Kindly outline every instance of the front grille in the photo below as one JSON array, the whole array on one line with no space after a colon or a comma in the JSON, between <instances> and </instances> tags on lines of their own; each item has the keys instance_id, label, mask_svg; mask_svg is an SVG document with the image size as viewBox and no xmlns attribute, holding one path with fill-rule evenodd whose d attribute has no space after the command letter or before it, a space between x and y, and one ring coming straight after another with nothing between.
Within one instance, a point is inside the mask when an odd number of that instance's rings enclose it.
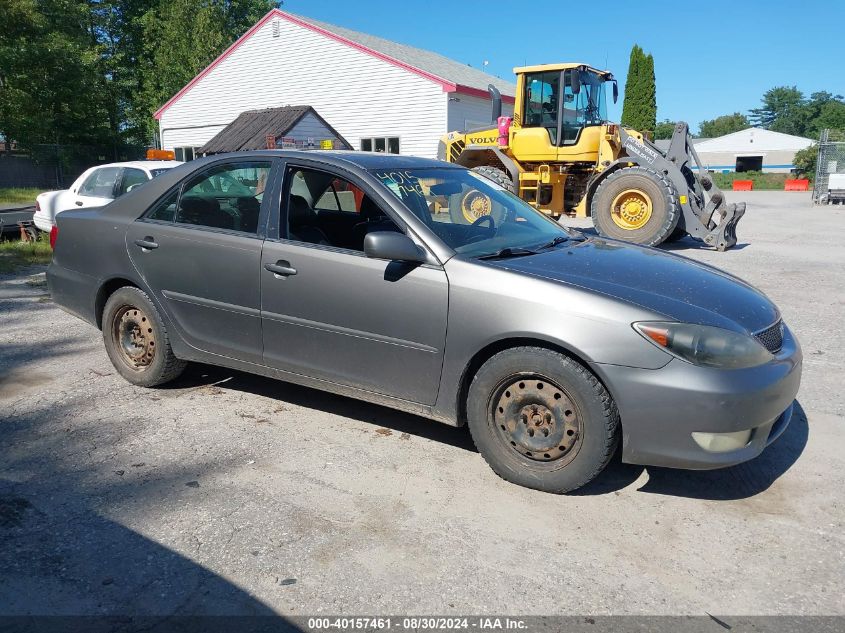
<instances>
[{"instance_id":1,"label":"front grille","mask_svg":"<svg viewBox=\"0 0 845 633\"><path fill-rule=\"evenodd\" d=\"M755 338L771 353L778 353L782 348L783 343L784 327L782 320L778 320L775 324L761 331L754 334Z\"/></svg>"}]
</instances>

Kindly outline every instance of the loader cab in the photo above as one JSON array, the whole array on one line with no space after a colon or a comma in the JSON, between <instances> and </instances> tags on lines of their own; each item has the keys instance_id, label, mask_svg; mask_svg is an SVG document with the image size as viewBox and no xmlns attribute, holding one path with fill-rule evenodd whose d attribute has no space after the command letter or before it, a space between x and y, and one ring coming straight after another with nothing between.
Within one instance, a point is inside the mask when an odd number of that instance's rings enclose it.
<instances>
[{"instance_id":1,"label":"loader cab","mask_svg":"<svg viewBox=\"0 0 845 633\"><path fill-rule=\"evenodd\" d=\"M554 160L558 155L561 159L590 161L595 159L599 140L600 126L607 121L607 102L604 84L613 79L611 74L582 65L568 64L525 67L514 69L518 78L517 95L514 114L515 128L511 144L514 152L530 160Z\"/></svg>"}]
</instances>

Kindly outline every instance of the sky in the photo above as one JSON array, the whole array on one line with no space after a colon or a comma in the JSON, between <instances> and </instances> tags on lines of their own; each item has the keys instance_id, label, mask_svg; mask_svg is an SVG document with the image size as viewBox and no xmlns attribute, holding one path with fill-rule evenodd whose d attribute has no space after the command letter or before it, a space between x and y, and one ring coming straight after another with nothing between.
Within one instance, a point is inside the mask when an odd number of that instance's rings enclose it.
<instances>
[{"instance_id":1,"label":"sky","mask_svg":"<svg viewBox=\"0 0 845 633\"><path fill-rule=\"evenodd\" d=\"M778 0L709 0L705 3L654 0L582 2L548 0L541 2L454 0L369 0L361 2L346 0L285 0L281 9L436 52L478 68L487 60L487 72L513 81L513 66L576 61L611 70L620 82L620 102L610 109L610 118L618 121L631 47L636 43L654 56L659 120L686 120L695 132L700 121L757 107L764 92L774 86L795 85L807 95L822 90L845 95L845 68L842 45L845 4L842 0L789 2Z\"/></svg>"}]
</instances>

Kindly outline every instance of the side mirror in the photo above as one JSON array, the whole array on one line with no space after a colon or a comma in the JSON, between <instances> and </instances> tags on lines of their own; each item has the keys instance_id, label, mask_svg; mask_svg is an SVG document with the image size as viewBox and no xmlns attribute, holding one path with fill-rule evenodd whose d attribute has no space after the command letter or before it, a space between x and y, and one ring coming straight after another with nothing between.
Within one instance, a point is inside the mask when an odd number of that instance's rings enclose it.
<instances>
[{"instance_id":1,"label":"side mirror","mask_svg":"<svg viewBox=\"0 0 845 633\"><path fill-rule=\"evenodd\" d=\"M415 244L410 238L403 234L390 231L377 231L367 234L364 240L364 252L368 258L415 263L425 263L426 255L423 249Z\"/></svg>"},{"instance_id":2,"label":"side mirror","mask_svg":"<svg viewBox=\"0 0 845 633\"><path fill-rule=\"evenodd\" d=\"M577 68L569 70L570 76L570 84L571 92L576 95L580 93L581 85L580 76L580 72Z\"/></svg>"},{"instance_id":3,"label":"side mirror","mask_svg":"<svg viewBox=\"0 0 845 633\"><path fill-rule=\"evenodd\" d=\"M618 83L614 78L613 83L613 100L614 104L617 103L619 94Z\"/></svg>"}]
</instances>

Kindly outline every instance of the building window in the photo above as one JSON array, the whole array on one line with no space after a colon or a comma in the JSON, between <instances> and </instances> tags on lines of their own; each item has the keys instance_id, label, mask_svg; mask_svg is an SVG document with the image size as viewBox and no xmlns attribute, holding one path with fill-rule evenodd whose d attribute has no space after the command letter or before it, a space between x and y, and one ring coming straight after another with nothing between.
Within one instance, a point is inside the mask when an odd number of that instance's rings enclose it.
<instances>
[{"instance_id":1,"label":"building window","mask_svg":"<svg viewBox=\"0 0 845 633\"><path fill-rule=\"evenodd\" d=\"M372 138L361 138L361 151L400 154L400 141L399 137L376 137Z\"/></svg>"},{"instance_id":2,"label":"building window","mask_svg":"<svg viewBox=\"0 0 845 633\"><path fill-rule=\"evenodd\" d=\"M175 147L174 150L175 156L175 160L180 161L185 161L185 162L193 160L196 156L196 150L199 148L191 147Z\"/></svg>"}]
</instances>

